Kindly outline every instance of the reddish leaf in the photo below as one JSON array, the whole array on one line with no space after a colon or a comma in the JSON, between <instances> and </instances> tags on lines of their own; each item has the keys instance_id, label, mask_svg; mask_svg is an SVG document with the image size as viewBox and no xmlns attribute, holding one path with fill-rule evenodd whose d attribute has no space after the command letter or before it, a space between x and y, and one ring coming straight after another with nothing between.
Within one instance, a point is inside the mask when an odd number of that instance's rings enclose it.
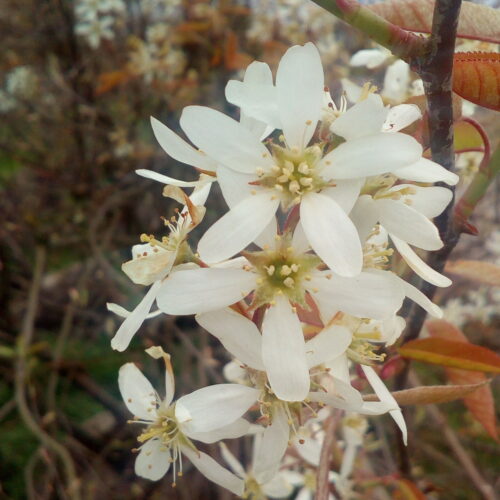
<instances>
[{"instance_id":1,"label":"reddish leaf","mask_svg":"<svg viewBox=\"0 0 500 500\"><path fill-rule=\"evenodd\" d=\"M492 392L490 387L485 385L464 398L464 403L470 412L479 423L481 423L488 433L493 439L498 440L498 433L497 429L494 402ZM427 328L432 336L467 343L469 343L465 335L460 330L450 323L444 320L433 320L426 323ZM483 372L466 371L453 368L445 368L446 374L449 381L454 384L472 384L484 382L486 378Z\"/></svg>"},{"instance_id":2,"label":"reddish leaf","mask_svg":"<svg viewBox=\"0 0 500 500\"><path fill-rule=\"evenodd\" d=\"M124 70L118 70L114 71L103 73L98 76L97 86L94 93L98 96L108 92L118 86L129 81L133 77L128 71Z\"/></svg>"},{"instance_id":3,"label":"reddish leaf","mask_svg":"<svg viewBox=\"0 0 500 500\"><path fill-rule=\"evenodd\" d=\"M391 22L408 30L412 31L429 33L432 25L432 19L434 7L434 0L390 0L369 6L374 12ZM461 7L457 33L458 37L488 41L494 43L500 43L500 11L483 5L478 5L471 2L464 2Z\"/></svg>"},{"instance_id":4,"label":"reddish leaf","mask_svg":"<svg viewBox=\"0 0 500 500\"><path fill-rule=\"evenodd\" d=\"M235 32L229 31L226 37L224 48L224 62L226 69L231 70L237 70L245 68L252 62L252 58L247 54L238 51L238 40Z\"/></svg>"},{"instance_id":5,"label":"reddish leaf","mask_svg":"<svg viewBox=\"0 0 500 500\"><path fill-rule=\"evenodd\" d=\"M471 344L439 338L426 338L412 341L405 344L399 349L399 353L404 357L429 363L467 370L500 373L500 356L490 350L483 347Z\"/></svg>"},{"instance_id":6,"label":"reddish leaf","mask_svg":"<svg viewBox=\"0 0 500 500\"><path fill-rule=\"evenodd\" d=\"M398 490L394 492L394 499L399 500L426 500L426 497L423 492L419 489L417 485L411 481L406 479L398 479L395 483L398 489Z\"/></svg>"},{"instance_id":7,"label":"reddish leaf","mask_svg":"<svg viewBox=\"0 0 500 500\"><path fill-rule=\"evenodd\" d=\"M458 260L454 261L447 261L444 272L453 274L483 284L494 286L500 286L500 267L492 263L470 260Z\"/></svg>"},{"instance_id":8,"label":"reddish leaf","mask_svg":"<svg viewBox=\"0 0 500 500\"><path fill-rule=\"evenodd\" d=\"M500 53L473 52L471 53L456 53L454 57L453 91L463 98L481 106L495 110L500 111Z\"/></svg>"},{"instance_id":9,"label":"reddish leaf","mask_svg":"<svg viewBox=\"0 0 500 500\"><path fill-rule=\"evenodd\" d=\"M473 384L451 385L429 386L423 386L410 389L392 392L392 395L401 406L410 405L416 405L435 404L448 402L463 398L485 386L489 382L485 380L481 382ZM372 394L362 396L365 401L379 401L378 397Z\"/></svg>"}]
</instances>

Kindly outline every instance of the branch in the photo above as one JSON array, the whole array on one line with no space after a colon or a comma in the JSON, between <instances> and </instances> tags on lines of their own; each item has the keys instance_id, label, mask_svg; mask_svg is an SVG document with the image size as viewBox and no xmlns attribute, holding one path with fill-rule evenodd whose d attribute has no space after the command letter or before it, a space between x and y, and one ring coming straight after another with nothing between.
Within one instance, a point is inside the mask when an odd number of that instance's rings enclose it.
<instances>
[{"instance_id":1,"label":"branch","mask_svg":"<svg viewBox=\"0 0 500 500\"><path fill-rule=\"evenodd\" d=\"M390 50L394 54L409 63L416 57L424 54L426 47L426 40L400 27L389 22L366 7L353 0L312 0L317 4L347 23L363 32L379 44Z\"/></svg>"},{"instance_id":2,"label":"branch","mask_svg":"<svg viewBox=\"0 0 500 500\"><path fill-rule=\"evenodd\" d=\"M317 486L315 500L328 500L330 496L330 484L329 477L332 448L335 441L335 435L336 419L333 413L326 420L324 428L325 435L322 446L317 474Z\"/></svg>"}]
</instances>

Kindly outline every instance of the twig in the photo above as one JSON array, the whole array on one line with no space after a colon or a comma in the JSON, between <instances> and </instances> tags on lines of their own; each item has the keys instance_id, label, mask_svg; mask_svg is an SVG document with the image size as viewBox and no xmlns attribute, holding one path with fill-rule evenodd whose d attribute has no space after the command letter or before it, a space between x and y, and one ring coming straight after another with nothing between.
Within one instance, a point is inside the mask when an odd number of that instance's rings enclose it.
<instances>
[{"instance_id":1,"label":"twig","mask_svg":"<svg viewBox=\"0 0 500 500\"><path fill-rule=\"evenodd\" d=\"M74 500L80 500L79 485L71 455L64 447L41 428L33 416L27 404L25 390L25 383L28 373L26 359L29 347L33 338L35 320L38 306L41 281L46 258L46 253L44 247L37 247L36 251L34 275L29 293L27 309L20 334L15 374L15 399L20 416L30 431L40 440L43 445L58 455L64 467L67 482L68 494Z\"/></svg>"},{"instance_id":2,"label":"twig","mask_svg":"<svg viewBox=\"0 0 500 500\"><path fill-rule=\"evenodd\" d=\"M325 436L320 455L320 460L317 475L317 487L315 500L328 500L331 494L330 491L330 486L329 477L332 448L335 441L335 430L337 422L333 413L326 419L324 426Z\"/></svg>"}]
</instances>

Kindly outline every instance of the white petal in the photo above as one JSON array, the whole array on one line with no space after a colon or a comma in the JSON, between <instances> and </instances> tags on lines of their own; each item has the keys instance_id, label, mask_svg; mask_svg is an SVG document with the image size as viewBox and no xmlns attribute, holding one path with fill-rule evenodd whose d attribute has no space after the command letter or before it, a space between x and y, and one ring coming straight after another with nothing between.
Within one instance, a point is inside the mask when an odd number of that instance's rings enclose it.
<instances>
[{"instance_id":1,"label":"white petal","mask_svg":"<svg viewBox=\"0 0 500 500\"><path fill-rule=\"evenodd\" d=\"M347 215L335 201L325 195L314 193L308 193L302 200L300 207L301 222L305 233L313 249L323 261L327 264L330 269L343 276L356 276L361 271L363 258L362 249L357 230Z\"/></svg>"},{"instance_id":2,"label":"white petal","mask_svg":"<svg viewBox=\"0 0 500 500\"><path fill-rule=\"evenodd\" d=\"M145 178L151 179L166 185L172 185L180 187L193 187L197 185L199 181L184 181L173 178L148 169L139 169L134 172L139 175Z\"/></svg>"},{"instance_id":3,"label":"white petal","mask_svg":"<svg viewBox=\"0 0 500 500\"><path fill-rule=\"evenodd\" d=\"M361 189L365 182L365 178L359 178L357 179L353 179L337 180L335 183L335 187L330 187L322 190L321 194L328 196L334 200L342 208L346 214L349 214L357 200Z\"/></svg>"},{"instance_id":4,"label":"white petal","mask_svg":"<svg viewBox=\"0 0 500 500\"><path fill-rule=\"evenodd\" d=\"M401 178L418 182L429 182L429 183L442 181L450 185L456 185L459 180L459 175L449 171L440 165L426 158L421 158L413 164L393 171L394 174Z\"/></svg>"},{"instance_id":5,"label":"white petal","mask_svg":"<svg viewBox=\"0 0 500 500\"><path fill-rule=\"evenodd\" d=\"M177 249L170 251L160 248L154 250L149 243L142 245L134 245L133 252L135 255L137 248L142 248L141 252L144 256L134 256L134 258L122 264L122 270L134 283L147 286L155 282L163 279L170 271L175 261L177 254Z\"/></svg>"},{"instance_id":6,"label":"white petal","mask_svg":"<svg viewBox=\"0 0 500 500\"><path fill-rule=\"evenodd\" d=\"M321 160L321 164L324 168L321 173L324 178L339 179L347 179L371 176L393 171L416 162L422 155L422 147L415 139L407 135L399 133L389 134L381 132L381 133L354 139L341 144Z\"/></svg>"},{"instance_id":7,"label":"white petal","mask_svg":"<svg viewBox=\"0 0 500 500\"><path fill-rule=\"evenodd\" d=\"M407 197L411 202L410 207L427 217L431 219L441 214L452 200L453 194L451 190L445 187L429 186L431 187L412 186L405 184L397 185L398 188L410 187L415 192Z\"/></svg>"},{"instance_id":8,"label":"white petal","mask_svg":"<svg viewBox=\"0 0 500 500\"><path fill-rule=\"evenodd\" d=\"M375 94L372 99L366 99L356 104L335 120L330 127L331 132L342 137L348 141L370 135L379 133L386 119L388 112L384 105L380 96Z\"/></svg>"},{"instance_id":9,"label":"white petal","mask_svg":"<svg viewBox=\"0 0 500 500\"><path fill-rule=\"evenodd\" d=\"M267 427L264 432L254 453L252 471L260 484L264 483L272 479L278 471L280 466L282 457L285 453L288 446L289 434L289 428L288 419L283 409L278 405L273 416L272 424Z\"/></svg>"},{"instance_id":10,"label":"white petal","mask_svg":"<svg viewBox=\"0 0 500 500\"><path fill-rule=\"evenodd\" d=\"M330 369L330 374L333 378L338 379L346 383L350 383L349 365L349 361L346 354L339 357L326 363L326 367Z\"/></svg>"},{"instance_id":11,"label":"white petal","mask_svg":"<svg viewBox=\"0 0 500 500\"><path fill-rule=\"evenodd\" d=\"M261 352L262 346L262 337L257 327L252 321L231 309L228 308L197 315L196 319L199 324L218 339L223 344L224 348L240 361L255 369L264 371L265 370L262 360Z\"/></svg>"},{"instance_id":12,"label":"white petal","mask_svg":"<svg viewBox=\"0 0 500 500\"><path fill-rule=\"evenodd\" d=\"M355 67L364 66L370 69L375 68L385 62L390 55L391 54L387 51L376 48L374 49L367 49L361 50L355 53L351 58L348 65Z\"/></svg>"},{"instance_id":13,"label":"white petal","mask_svg":"<svg viewBox=\"0 0 500 500\"><path fill-rule=\"evenodd\" d=\"M156 392L151 384L134 363L127 363L120 368L118 382L121 395L129 411L135 416L148 421L154 420L156 416Z\"/></svg>"},{"instance_id":14,"label":"white petal","mask_svg":"<svg viewBox=\"0 0 500 500\"><path fill-rule=\"evenodd\" d=\"M192 142L218 162L234 170L245 173L255 173L257 167L272 166L273 161L267 149L252 133L239 123L231 118L213 109L199 106L187 106L183 111L180 122L183 129Z\"/></svg>"},{"instance_id":15,"label":"white petal","mask_svg":"<svg viewBox=\"0 0 500 500\"><path fill-rule=\"evenodd\" d=\"M380 218L377 204L370 195L363 195L359 197L350 213L350 217L357 228L361 243L364 244Z\"/></svg>"},{"instance_id":16,"label":"white petal","mask_svg":"<svg viewBox=\"0 0 500 500\"><path fill-rule=\"evenodd\" d=\"M390 235L394 235L409 244L425 250L437 250L443 246L439 233L435 225L426 217L409 206L402 202L392 200L382 199L376 201L379 210L380 218L380 224L388 231Z\"/></svg>"},{"instance_id":17,"label":"white petal","mask_svg":"<svg viewBox=\"0 0 500 500\"><path fill-rule=\"evenodd\" d=\"M159 439L150 439L141 446L140 451L135 461L135 471L136 475L140 476L153 481L156 481L160 479L168 472L170 465L170 460L171 456L169 450L162 443Z\"/></svg>"},{"instance_id":18,"label":"white petal","mask_svg":"<svg viewBox=\"0 0 500 500\"><path fill-rule=\"evenodd\" d=\"M399 427L403 435L403 440L406 445L407 443L407 430L405 422L400 409L396 401L381 379L373 369L371 366L361 365L361 367L370 384L381 401L395 406L395 409L391 410L390 413Z\"/></svg>"},{"instance_id":19,"label":"white petal","mask_svg":"<svg viewBox=\"0 0 500 500\"><path fill-rule=\"evenodd\" d=\"M164 281L157 298L158 307L165 313L176 315L201 313L223 308L240 300L248 294L255 286L255 274L238 269L199 268L179 271L173 273Z\"/></svg>"},{"instance_id":20,"label":"white petal","mask_svg":"<svg viewBox=\"0 0 500 500\"><path fill-rule=\"evenodd\" d=\"M415 287L401 278L396 276L400 281L405 293L405 295L419 305L431 315L437 318L443 318L443 313L440 307L435 304L419 290Z\"/></svg>"},{"instance_id":21,"label":"white petal","mask_svg":"<svg viewBox=\"0 0 500 500\"><path fill-rule=\"evenodd\" d=\"M363 88L346 78L341 78L342 87L347 97L350 102L356 102L360 100Z\"/></svg>"},{"instance_id":22,"label":"white petal","mask_svg":"<svg viewBox=\"0 0 500 500\"><path fill-rule=\"evenodd\" d=\"M244 488L244 484L243 480L239 478L220 465L208 455L200 451L196 451L186 446L182 446L182 452L206 478L228 490L239 497L243 494Z\"/></svg>"},{"instance_id":23,"label":"white petal","mask_svg":"<svg viewBox=\"0 0 500 500\"><path fill-rule=\"evenodd\" d=\"M232 423L241 417L256 400L259 395L259 390L238 384L217 384L199 389L187 395L180 397L176 404L176 417L178 410L182 412L183 417L189 413L190 419L183 422L182 427L183 432L189 436L191 432L207 432L224 427Z\"/></svg>"},{"instance_id":24,"label":"white petal","mask_svg":"<svg viewBox=\"0 0 500 500\"><path fill-rule=\"evenodd\" d=\"M408 86L410 79L410 69L408 64L402 60L398 60L387 68L385 75L383 87L382 91L382 95L397 102L403 101L406 97L408 90Z\"/></svg>"},{"instance_id":25,"label":"white petal","mask_svg":"<svg viewBox=\"0 0 500 500\"><path fill-rule=\"evenodd\" d=\"M221 452L222 457L226 463L231 469L234 473L243 478L247 475L243 467L237 458L233 454L224 442L219 443L219 448Z\"/></svg>"},{"instance_id":26,"label":"white petal","mask_svg":"<svg viewBox=\"0 0 500 500\"><path fill-rule=\"evenodd\" d=\"M292 485L288 482L282 472L278 472L273 478L262 485L262 490L267 497L274 498L286 498L292 493L293 489Z\"/></svg>"},{"instance_id":27,"label":"white petal","mask_svg":"<svg viewBox=\"0 0 500 500\"><path fill-rule=\"evenodd\" d=\"M279 113L283 131L287 144L290 148L295 147L302 149L307 145L315 130L320 114L322 105L324 88L324 78L322 65L317 48L312 43L308 43L303 46L294 46L287 50L281 60L277 71L276 80Z\"/></svg>"},{"instance_id":28,"label":"white petal","mask_svg":"<svg viewBox=\"0 0 500 500\"><path fill-rule=\"evenodd\" d=\"M405 128L422 117L419 107L413 104L402 104L391 108L390 108L385 122L382 128L383 131L388 132L396 132Z\"/></svg>"},{"instance_id":29,"label":"white petal","mask_svg":"<svg viewBox=\"0 0 500 500\"><path fill-rule=\"evenodd\" d=\"M249 422L242 418L238 418L235 422L221 428L206 432L200 432L190 431L189 435L190 439L198 440L204 443L213 443L225 439L233 439L238 438L247 434L249 430L250 426Z\"/></svg>"},{"instance_id":30,"label":"white petal","mask_svg":"<svg viewBox=\"0 0 500 500\"><path fill-rule=\"evenodd\" d=\"M235 171L222 165L217 168L217 177L224 199L229 207L232 208L239 204L244 199L250 196L252 191L256 191L258 192L262 189L258 186L248 184L256 180L255 174L247 174Z\"/></svg>"},{"instance_id":31,"label":"white petal","mask_svg":"<svg viewBox=\"0 0 500 500\"><path fill-rule=\"evenodd\" d=\"M407 243L392 235L391 238L396 248L411 269L422 278L433 285L440 287L449 287L453 282L447 277L434 270L415 253Z\"/></svg>"},{"instance_id":32,"label":"white petal","mask_svg":"<svg viewBox=\"0 0 500 500\"><path fill-rule=\"evenodd\" d=\"M346 328L341 326L333 325L327 327L306 343L306 350L308 365L311 368L318 365L336 358L343 354L349 346L352 340L352 333Z\"/></svg>"},{"instance_id":33,"label":"white petal","mask_svg":"<svg viewBox=\"0 0 500 500\"><path fill-rule=\"evenodd\" d=\"M126 318L121 325L111 341L111 346L112 348L121 352L127 348L131 340L146 318L160 290L161 282L157 280L150 288L142 300L130 314Z\"/></svg>"},{"instance_id":34,"label":"white petal","mask_svg":"<svg viewBox=\"0 0 500 500\"><path fill-rule=\"evenodd\" d=\"M361 272L357 277L349 278L333 275L328 279L329 272L315 273L308 285L308 289L312 291L312 297L319 305L322 313L328 314L325 320L329 320L328 311L334 312L339 310L354 316L377 319L382 319L394 313L401 307L404 295L401 285L393 279L392 272Z\"/></svg>"},{"instance_id":35,"label":"white petal","mask_svg":"<svg viewBox=\"0 0 500 500\"><path fill-rule=\"evenodd\" d=\"M258 237L274 216L279 205L279 198L273 199L269 192L263 192L245 198L208 229L199 242L198 249L201 259L208 263L215 263L229 258L246 247Z\"/></svg>"},{"instance_id":36,"label":"white petal","mask_svg":"<svg viewBox=\"0 0 500 500\"><path fill-rule=\"evenodd\" d=\"M276 244L276 237L278 233L278 230L276 217L273 217L269 223L264 229L261 233L253 242L261 248L275 248Z\"/></svg>"},{"instance_id":37,"label":"white petal","mask_svg":"<svg viewBox=\"0 0 500 500\"><path fill-rule=\"evenodd\" d=\"M162 123L153 117L151 117L151 123L155 137L161 146L167 154L176 160L183 163L194 166L203 170L215 171L216 164L213 160L194 148Z\"/></svg>"},{"instance_id":38,"label":"white petal","mask_svg":"<svg viewBox=\"0 0 500 500\"><path fill-rule=\"evenodd\" d=\"M123 307L115 303L106 303L107 310L121 317L126 318L131 315L131 311L129 311ZM159 309L148 314L145 319L151 319L163 313Z\"/></svg>"},{"instance_id":39,"label":"white petal","mask_svg":"<svg viewBox=\"0 0 500 500\"><path fill-rule=\"evenodd\" d=\"M287 401L302 401L309 391L310 381L309 372L306 358L304 338L300 322L296 314L292 310L290 303L284 296L276 296L276 305L270 307L265 314L262 327L262 357L271 387L278 398Z\"/></svg>"}]
</instances>

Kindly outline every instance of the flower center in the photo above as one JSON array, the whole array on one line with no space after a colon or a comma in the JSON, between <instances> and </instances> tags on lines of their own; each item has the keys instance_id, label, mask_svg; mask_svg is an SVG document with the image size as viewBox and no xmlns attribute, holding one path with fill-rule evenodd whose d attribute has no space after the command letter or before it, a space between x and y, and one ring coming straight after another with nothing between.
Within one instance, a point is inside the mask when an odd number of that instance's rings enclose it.
<instances>
[{"instance_id":1,"label":"flower center","mask_svg":"<svg viewBox=\"0 0 500 500\"><path fill-rule=\"evenodd\" d=\"M137 438L139 442L144 442L150 439L157 438L161 440L164 445L168 448L172 446L173 442L183 436L179 429L174 413L174 407L172 406L163 412L159 410L157 419L144 430Z\"/></svg>"},{"instance_id":2,"label":"flower center","mask_svg":"<svg viewBox=\"0 0 500 500\"><path fill-rule=\"evenodd\" d=\"M272 147L275 164L268 170L258 167L256 172L259 179L258 183L263 186L270 188L277 192L282 200L283 208L286 209L300 202L302 196L306 193L312 191L318 191L329 184L320 176L316 167L318 162L322 157L322 148L316 144L301 151L297 148L289 149L273 144Z\"/></svg>"},{"instance_id":3,"label":"flower center","mask_svg":"<svg viewBox=\"0 0 500 500\"><path fill-rule=\"evenodd\" d=\"M248 476L245 482L245 489L242 498L248 500L266 500L267 498L263 492L261 487L257 480L253 476Z\"/></svg>"}]
</instances>

